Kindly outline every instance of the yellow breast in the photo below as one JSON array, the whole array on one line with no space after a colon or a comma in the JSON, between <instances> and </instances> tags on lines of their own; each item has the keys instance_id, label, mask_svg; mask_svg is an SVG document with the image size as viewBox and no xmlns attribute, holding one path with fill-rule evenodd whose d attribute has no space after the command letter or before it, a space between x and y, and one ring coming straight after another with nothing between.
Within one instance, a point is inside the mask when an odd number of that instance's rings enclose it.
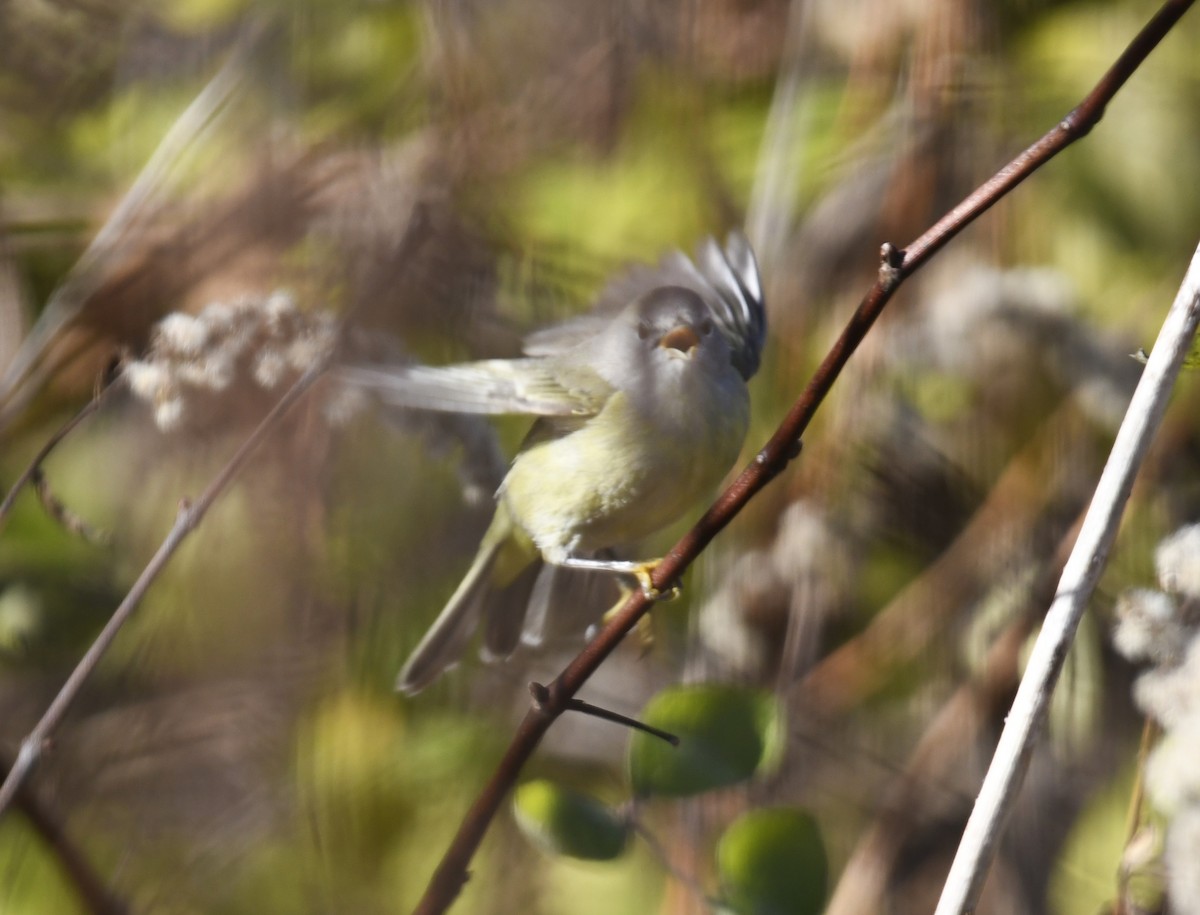
<instances>
[{"instance_id":1,"label":"yellow breast","mask_svg":"<svg viewBox=\"0 0 1200 915\"><path fill-rule=\"evenodd\" d=\"M549 562L641 539L678 519L715 486L736 460L748 426L748 397L743 387L721 392L720 402L697 404L650 418L637 411L624 393L614 393L600 413L569 434L534 444L518 455L499 493L514 521L525 529Z\"/></svg>"}]
</instances>

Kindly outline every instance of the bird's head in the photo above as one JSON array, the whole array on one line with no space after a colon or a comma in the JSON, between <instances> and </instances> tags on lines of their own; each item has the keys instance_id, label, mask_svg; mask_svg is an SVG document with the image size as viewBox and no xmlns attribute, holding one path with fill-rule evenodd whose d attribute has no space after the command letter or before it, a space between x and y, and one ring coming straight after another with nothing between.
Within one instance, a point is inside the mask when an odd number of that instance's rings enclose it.
<instances>
[{"instance_id":1,"label":"bird's head","mask_svg":"<svg viewBox=\"0 0 1200 915\"><path fill-rule=\"evenodd\" d=\"M602 354L596 367L609 382L622 389L661 392L666 384L702 373L721 379L733 371L729 344L716 326L709 307L696 291L680 286L661 286L650 290L626 307L601 335L599 350Z\"/></svg>"}]
</instances>

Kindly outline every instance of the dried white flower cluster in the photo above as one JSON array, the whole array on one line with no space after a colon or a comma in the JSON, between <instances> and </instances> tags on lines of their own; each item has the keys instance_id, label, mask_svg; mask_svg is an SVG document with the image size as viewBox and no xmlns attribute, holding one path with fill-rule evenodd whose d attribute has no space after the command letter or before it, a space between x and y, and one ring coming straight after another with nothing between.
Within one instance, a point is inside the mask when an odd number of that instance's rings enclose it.
<instances>
[{"instance_id":1,"label":"dried white flower cluster","mask_svg":"<svg viewBox=\"0 0 1200 915\"><path fill-rule=\"evenodd\" d=\"M693 678L748 679L776 669L780 663L812 664L822 627L844 602L853 578L851 551L844 533L837 528L823 508L811 501L799 500L789 505L779 518L776 536L769 547L746 552L712 575L719 584L695 615L699 651L693 651L686 676ZM780 632L789 629L789 645L780 644Z\"/></svg>"},{"instance_id":2,"label":"dried white flower cluster","mask_svg":"<svg viewBox=\"0 0 1200 915\"><path fill-rule=\"evenodd\" d=\"M1171 910L1182 915L1200 915L1200 766L1195 765L1200 752L1200 524L1184 527L1160 543L1155 556L1157 574L1162 591L1139 589L1125 593L1118 602L1114 645L1126 658L1153 665L1135 681L1134 698L1140 709L1161 724L1164 735L1147 762L1145 777L1147 791L1154 805L1170 818L1164 850Z\"/></svg>"},{"instance_id":3,"label":"dried white flower cluster","mask_svg":"<svg viewBox=\"0 0 1200 915\"><path fill-rule=\"evenodd\" d=\"M159 322L153 334L149 350L143 359L126 364L125 374L134 395L153 404L156 424L165 432L178 427L184 418L189 392L222 392L241 376L248 375L261 389L273 389L287 378L305 370L327 354L335 342L336 318L328 312L306 313L298 310L290 293L278 291L270 295L210 304L197 314L172 313Z\"/></svg>"}]
</instances>

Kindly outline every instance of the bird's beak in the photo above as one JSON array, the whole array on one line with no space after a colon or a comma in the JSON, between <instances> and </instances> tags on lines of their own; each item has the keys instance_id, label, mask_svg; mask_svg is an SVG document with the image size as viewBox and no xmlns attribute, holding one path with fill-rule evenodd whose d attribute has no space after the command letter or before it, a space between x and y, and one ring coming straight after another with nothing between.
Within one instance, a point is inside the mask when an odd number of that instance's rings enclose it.
<instances>
[{"instance_id":1,"label":"bird's beak","mask_svg":"<svg viewBox=\"0 0 1200 915\"><path fill-rule=\"evenodd\" d=\"M665 349L674 349L685 355L690 354L691 350L698 346L700 341L699 336L693 328L687 325L681 325L674 328L662 336L658 342L659 346Z\"/></svg>"}]
</instances>

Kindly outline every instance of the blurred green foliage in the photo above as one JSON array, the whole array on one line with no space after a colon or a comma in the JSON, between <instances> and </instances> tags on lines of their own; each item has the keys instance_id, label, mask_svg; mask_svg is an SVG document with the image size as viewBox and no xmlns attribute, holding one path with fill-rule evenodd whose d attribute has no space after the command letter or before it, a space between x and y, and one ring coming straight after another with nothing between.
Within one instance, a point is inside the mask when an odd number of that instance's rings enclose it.
<instances>
[{"instance_id":1,"label":"blurred green foliage","mask_svg":"<svg viewBox=\"0 0 1200 915\"><path fill-rule=\"evenodd\" d=\"M242 90L172 168L165 202L131 235L62 351L141 346L155 317L219 297L294 284L312 309L363 302L381 330L421 357L511 354L521 330L581 307L616 266L739 224L750 209L791 199L780 187L759 198L772 117L796 128L775 162L796 184L787 238L763 240L774 338L758 380L748 456L767 438L873 278L881 241L903 244L1073 106L1151 13L1152 3L1007 4L947 22L890 4L815 17L796 97L777 108L787 4L602 4L586 9L547 2L462 3L175 0L170 3L13 1L0 77L0 269L0 356L6 357L180 114L251 26L263 28ZM71 833L137 912L390 912L410 909L526 704L524 681L551 676L580 644L582 627L555 637L531 667L481 666L473 657L424 695L404 701L390 691L395 672L460 576L488 508L463 506L465 445L366 415L331 433L316 407L279 434L175 560L106 659L40 776ZM998 602L961 581L1001 578L982 555L948 582L970 596L948 616L922 606L923 653L895 659L874 687L845 676L851 709L809 732L791 711L810 664L859 638L945 551L1006 468L1031 481L1066 480L1018 525L1000 518L994 545L1002 569L1042 568L1082 504L1078 494L1111 438L1098 414L1061 406L1109 370L1071 374L1082 341L1109 355L1150 346L1200 225L1197 23L1192 15L1130 82L1094 133L1038 174L950 248L941 281L967 302L966 262L1049 268L1074 289L1052 332L1034 327L994 365L974 351L948 359L909 347L936 288L913 279L808 434L804 455L718 542L730 551L769 542L789 501L819 499L853 549L852 581L828 608L810 580L781 600L767 589L736 605L768 661L740 673L753 687L658 693L646 719L705 746L698 757L637 735L630 757L637 792L681 796L761 775L731 806L807 803L822 818L836 872L874 818L874 802L962 678L982 676L996 638L1021 610L1020 594L982 631L970 624ZM239 393L180 437L158 434L140 406L119 399L53 455L46 472L67 505L117 538L109 549L84 545L50 521L26 492L0 535L0 745L12 749L153 552L182 498L200 491L266 406ZM1061 791L1083 814L1045 857L1050 911L1071 915L1111 898L1127 779L1111 772L1133 750L1123 679L1095 626L1071 664L1079 688L1055 701L1055 734L1068 734ZM480 913L654 911L676 886L655 854L637 847L605 870L537 855L506 822L497 824L457 910ZM1200 509L1195 473L1194 381L1185 379L1151 481L1135 497L1096 608L1102 620L1110 594L1148 577L1156 538ZM686 603L657 609L659 645L616 658L616 673L596 686L632 710L702 657L731 666L733 634L697 649L696 619L725 577L693 574ZM51 848L15 813L0 822L0 911L29 915L83 911ZM9 484L61 418L91 392L92 362L58 362L0 431L0 481ZM742 881L742 852L704 799L676 800L661 824L673 860L709 862L719 841L722 880ZM579 787L607 797L623 779L623 738L571 733L541 751ZM431 206L436 235L419 278L385 272L413 197ZM791 873L817 901L816 831L788 825L811 865ZM953 797L970 795L951 766L921 776ZM943 348L990 339L995 327L966 324ZM919 832L907 864L948 840ZM924 442L951 468L914 466ZM800 650L788 640L797 619L814 620ZM501 426L506 454L526 430ZM987 728L963 741L985 754ZM1065 326L1077 335L1044 353ZM1038 435L1049 443L1021 465Z\"/></svg>"}]
</instances>

